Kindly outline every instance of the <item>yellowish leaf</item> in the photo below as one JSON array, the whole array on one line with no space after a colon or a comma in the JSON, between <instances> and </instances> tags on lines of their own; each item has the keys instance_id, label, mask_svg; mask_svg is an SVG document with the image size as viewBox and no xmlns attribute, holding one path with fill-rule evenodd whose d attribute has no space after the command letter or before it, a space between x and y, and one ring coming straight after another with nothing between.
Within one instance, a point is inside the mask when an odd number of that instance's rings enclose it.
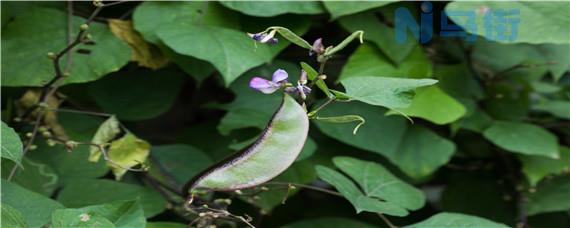
<instances>
[{"instance_id":1,"label":"yellowish leaf","mask_svg":"<svg viewBox=\"0 0 570 228\"><path fill-rule=\"evenodd\" d=\"M109 142L115 138L120 132L119 122L115 116L112 116L100 125L92 140L92 144L102 145ZM89 161L94 162L99 161L101 155L101 151L98 147L92 146L90 149Z\"/></svg>"},{"instance_id":2,"label":"yellowish leaf","mask_svg":"<svg viewBox=\"0 0 570 228\"><path fill-rule=\"evenodd\" d=\"M150 144L144 140L137 138L134 134L129 133L124 136L116 141L112 142L109 151L109 158L108 165L111 169L117 180L120 180L125 173L131 168L138 165L144 164L148 157L150 150Z\"/></svg>"},{"instance_id":3,"label":"yellowish leaf","mask_svg":"<svg viewBox=\"0 0 570 228\"><path fill-rule=\"evenodd\" d=\"M128 21L116 19L108 19L110 29L115 36L124 41L130 46L132 50L131 59L133 61L138 62L139 66L147 67L153 69L157 69L162 67L167 64L168 60L156 47L146 42L141 35L135 30L133 26L132 21Z\"/></svg>"}]
</instances>

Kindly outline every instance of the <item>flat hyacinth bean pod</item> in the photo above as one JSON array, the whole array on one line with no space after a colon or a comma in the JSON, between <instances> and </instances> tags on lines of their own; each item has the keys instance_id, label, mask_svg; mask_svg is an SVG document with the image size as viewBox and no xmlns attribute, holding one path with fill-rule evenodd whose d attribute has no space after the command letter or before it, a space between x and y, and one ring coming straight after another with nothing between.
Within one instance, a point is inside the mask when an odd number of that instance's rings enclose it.
<instances>
[{"instance_id":1,"label":"flat hyacinth bean pod","mask_svg":"<svg viewBox=\"0 0 570 228\"><path fill-rule=\"evenodd\" d=\"M201 173L188 182L185 188L185 193L189 194L194 190L225 191L230 191L252 187L266 182L274 178L286 170L296 159L300 153L304 145L307 138L309 127L309 122L307 114L304 108L299 104L289 94L284 94L282 102L257 140L249 146L233 155L212 166Z\"/></svg>"}]
</instances>

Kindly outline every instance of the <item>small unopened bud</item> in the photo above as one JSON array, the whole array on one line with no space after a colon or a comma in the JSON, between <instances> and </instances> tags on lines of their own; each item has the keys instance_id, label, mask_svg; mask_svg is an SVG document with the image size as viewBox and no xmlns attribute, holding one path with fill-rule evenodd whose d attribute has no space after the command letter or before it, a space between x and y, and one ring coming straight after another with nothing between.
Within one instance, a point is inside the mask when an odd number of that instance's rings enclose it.
<instances>
[{"instance_id":1,"label":"small unopened bud","mask_svg":"<svg viewBox=\"0 0 570 228\"><path fill-rule=\"evenodd\" d=\"M326 80L327 78L327 76L325 75L321 75L317 76L317 79L320 80Z\"/></svg>"},{"instance_id":2,"label":"small unopened bud","mask_svg":"<svg viewBox=\"0 0 570 228\"><path fill-rule=\"evenodd\" d=\"M202 212L198 214L200 216L198 217L202 217L206 216L206 213Z\"/></svg>"},{"instance_id":3,"label":"small unopened bud","mask_svg":"<svg viewBox=\"0 0 570 228\"><path fill-rule=\"evenodd\" d=\"M45 126L40 126L38 129L38 131L43 133L44 132L48 131L48 128Z\"/></svg>"},{"instance_id":4,"label":"small unopened bud","mask_svg":"<svg viewBox=\"0 0 570 228\"><path fill-rule=\"evenodd\" d=\"M85 36L83 38L83 42L87 42L91 40L92 38L91 34L87 33L89 34L85 34Z\"/></svg>"},{"instance_id":5,"label":"small unopened bud","mask_svg":"<svg viewBox=\"0 0 570 228\"><path fill-rule=\"evenodd\" d=\"M65 77L69 77L70 75L70 73L68 72L64 72L62 76Z\"/></svg>"},{"instance_id":6,"label":"small unopened bud","mask_svg":"<svg viewBox=\"0 0 570 228\"><path fill-rule=\"evenodd\" d=\"M89 27L89 25L87 24L83 24L81 25L80 26L80 31L86 31Z\"/></svg>"},{"instance_id":7,"label":"small unopened bud","mask_svg":"<svg viewBox=\"0 0 570 228\"><path fill-rule=\"evenodd\" d=\"M55 59L57 57L55 53L51 52L48 52L47 55L47 57L51 59Z\"/></svg>"},{"instance_id":8,"label":"small unopened bud","mask_svg":"<svg viewBox=\"0 0 570 228\"><path fill-rule=\"evenodd\" d=\"M234 192L239 195L242 195L244 193L240 190L235 190Z\"/></svg>"},{"instance_id":9,"label":"small unopened bud","mask_svg":"<svg viewBox=\"0 0 570 228\"><path fill-rule=\"evenodd\" d=\"M305 84L307 83L307 72L303 70L301 71L301 75L299 81L299 82L304 85Z\"/></svg>"},{"instance_id":10,"label":"small unopened bud","mask_svg":"<svg viewBox=\"0 0 570 228\"><path fill-rule=\"evenodd\" d=\"M73 141L67 141L66 143L65 141L66 150L67 148L68 152L72 152L74 148L78 145L77 142Z\"/></svg>"},{"instance_id":11,"label":"small unopened bud","mask_svg":"<svg viewBox=\"0 0 570 228\"><path fill-rule=\"evenodd\" d=\"M312 48L309 54L310 55L312 56L314 54L320 55L324 53L325 51L324 45L322 43L322 38L318 38L320 39L315 40L312 46Z\"/></svg>"},{"instance_id":12,"label":"small unopened bud","mask_svg":"<svg viewBox=\"0 0 570 228\"><path fill-rule=\"evenodd\" d=\"M535 193L536 191L536 189L534 188L529 188L528 191L530 193Z\"/></svg>"},{"instance_id":13,"label":"small unopened bud","mask_svg":"<svg viewBox=\"0 0 570 228\"><path fill-rule=\"evenodd\" d=\"M30 148L28 149L32 151L37 149L37 145L32 145L29 147Z\"/></svg>"},{"instance_id":14,"label":"small unopened bud","mask_svg":"<svg viewBox=\"0 0 570 228\"><path fill-rule=\"evenodd\" d=\"M20 122L23 120L19 117L16 117L12 119L14 120L12 121L16 122Z\"/></svg>"},{"instance_id":15,"label":"small unopened bud","mask_svg":"<svg viewBox=\"0 0 570 228\"><path fill-rule=\"evenodd\" d=\"M53 140L50 139L46 140L47 145L51 147L55 146L56 144L57 143Z\"/></svg>"},{"instance_id":16,"label":"small unopened bud","mask_svg":"<svg viewBox=\"0 0 570 228\"><path fill-rule=\"evenodd\" d=\"M47 131L43 131L42 134L43 137L46 138L50 138L52 136L51 132Z\"/></svg>"},{"instance_id":17,"label":"small unopened bud","mask_svg":"<svg viewBox=\"0 0 570 228\"><path fill-rule=\"evenodd\" d=\"M103 5L102 0L94 0L93 3L94 6L98 7L102 7Z\"/></svg>"},{"instance_id":18,"label":"small unopened bud","mask_svg":"<svg viewBox=\"0 0 570 228\"><path fill-rule=\"evenodd\" d=\"M33 133L29 132L24 135L28 138L31 138L33 135Z\"/></svg>"},{"instance_id":19,"label":"small unopened bud","mask_svg":"<svg viewBox=\"0 0 570 228\"><path fill-rule=\"evenodd\" d=\"M260 188L262 191L268 191L269 189L267 187L263 186Z\"/></svg>"}]
</instances>

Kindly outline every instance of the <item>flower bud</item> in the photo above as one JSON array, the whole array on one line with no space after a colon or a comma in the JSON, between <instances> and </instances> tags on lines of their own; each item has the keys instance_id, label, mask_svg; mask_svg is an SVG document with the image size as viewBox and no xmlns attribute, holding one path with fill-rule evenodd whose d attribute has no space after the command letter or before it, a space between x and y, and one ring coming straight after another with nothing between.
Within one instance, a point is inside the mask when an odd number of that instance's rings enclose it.
<instances>
[{"instance_id":1,"label":"flower bud","mask_svg":"<svg viewBox=\"0 0 570 228\"><path fill-rule=\"evenodd\" d=\"M309 54L310 55L312 56L314 54L320 55L324 53L325 51L324 45L322 43L322 38L318 38L320 39L315 40L312 46L312 48Z\"/></svg>"},{"instance_id":2,"label":"flower bud","mask_svg":"<svg viewBox=\"0 0 570 228\"><path fill-rule=\"evenodd\" d=\"M47 57L51 59L55 59L57 57L55 53L51 52L48 52L47 55Z\"/></svg>"},{"instance_id":3,"label":"flower bud","mask_svg":"<svg viewBox=\"0 0 570 228\"><path fill-rule=\"evenodd\" d=\"M89 27L89 25L87 24L83 24L81 25L80 26L80 31L86 31Z\"/></svg>"}]
</instances>

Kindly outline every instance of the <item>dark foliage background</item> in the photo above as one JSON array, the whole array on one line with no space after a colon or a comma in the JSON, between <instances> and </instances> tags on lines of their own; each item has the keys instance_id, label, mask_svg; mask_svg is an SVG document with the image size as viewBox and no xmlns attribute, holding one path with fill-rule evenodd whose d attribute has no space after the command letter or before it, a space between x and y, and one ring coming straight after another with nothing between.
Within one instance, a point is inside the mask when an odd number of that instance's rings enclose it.
<instances>
[{"instance_id":1,"label":"dark foliage background","mask_svg":"<svg viewBox=\"0 0 570 228\"><path fill-rule=\"evenodd\" d=\"M395 111L361 102L335 103L322 109L322 115L358 114L367 120L356 136L351 134L354 124L336 124L312 121L308 142L296 163L259 193L260 188L237 193L217 193L209 199L233 199L227 210L237 216L249 215L257 227L378 227L414 225L418 227L492 227L504 225L514 227L570 227L570 100L570 5L566 2L433 2L434 38L422 45L410 36L403 45L394 39L396 8L405 7L419 20L422 2L129 2L106 6L95 16L86 33L92 37L71 49L71 61L63 54L59 65L67 75L59 74L52 94L45 85L56 76L51 58L73 41L81 26L96 8L89 2L2 2L2 223L8 227L38 227L49 223L54 227L140 227L185 227L200 216L184 210L180 194L164 188L171 185L177 192L192 177L209 165L243 148L259 134L278 105L280 95L264 95L247 87L252 76L270 77L277 68L287 69L291 80L300 77L300 61L318 68L316 60L304 49L281 38L278 45L255 44L246 35L275 25L287 27L310 42L322 37L326 46L338 44L354 31L363 30L365 43L353 42L327 62L325 72L329 87L343 91L342 81L348 78L365 76L438 79L438 84L417 89L410 107ZM421 191L421 207L410 209L407 216L377 215L383 210L355 213L354 205L342 196L319 191L336 189L316 174L315 167L341 168L331 160L338 156L347 156L374 163ZM521 9L517 40L503 42L491 41L481 25L486 10ZM439 20L445 10L475 11L479 29L463 28L478 39L471 42L459 37L442 37ZM94 156L92 141L98 129L111 130L104 123L112 115L116 116L119 132L101 143L111 142L108 154L112 161ZM246 226L238 219L230 217L203 221L192 225ZM308 106L314 107L327 98L320 91L312 93ZM445 20L459 23L464 18L451 16ZM114 166L113 161L136 171L128 171ZM394 198L370 196L373 200L390 201ZM381 177L384 173L372 173L370 180ZM398 113L410 115L412 123ZM404 199L411 200L412 195L401 194Z\"/></svg>"}]
</instances>

